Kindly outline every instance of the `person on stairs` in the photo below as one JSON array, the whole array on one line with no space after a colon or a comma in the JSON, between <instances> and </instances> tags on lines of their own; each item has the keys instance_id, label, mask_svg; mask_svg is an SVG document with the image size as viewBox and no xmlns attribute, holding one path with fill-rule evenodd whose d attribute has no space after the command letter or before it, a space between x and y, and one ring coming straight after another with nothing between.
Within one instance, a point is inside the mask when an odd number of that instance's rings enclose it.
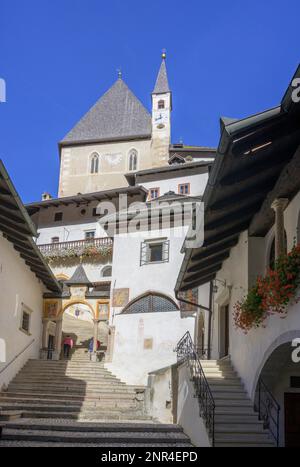
<instances>
[{"instance_id":1,"label":"person on stairs","mask_svg":"<svg viewBox=\"0 0 300 467\"><path fill-rule=\"evenodd\" d=\"M69 336L68 336L64 339L63 343L64 353L64 358L69 358L70 352L70 351L73 347L74 344L73 339Z\"/></svg>"},{"instance_id":2,"label":"person on stairs","mask_svg":"<svg viewBox=\"0 0 300 467\"><path fill-rule=\"evenodd\" d=\"M89 349L90 361L92 358L94 343L94 338L92 338L89 343ZM100 341L98 339L97 341L97 352L100 349L101 345Z\"/></svg>"}]
</instances>

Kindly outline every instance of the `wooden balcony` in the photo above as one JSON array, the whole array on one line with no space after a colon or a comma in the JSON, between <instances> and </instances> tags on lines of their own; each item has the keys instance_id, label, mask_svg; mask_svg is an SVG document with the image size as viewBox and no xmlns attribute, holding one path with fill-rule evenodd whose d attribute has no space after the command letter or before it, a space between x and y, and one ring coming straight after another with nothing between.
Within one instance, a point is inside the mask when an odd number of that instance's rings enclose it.
<instances>
[{"instance_id":1,"label":"wooden balcony","mask_svg":"<svg viewBox=\"0 0 300 467\"><path fill-rule=\"evenodd\" d=\"M72 241L64 242L58 242L47 244L42 244L38 246L42 254L47 258L63 258L83 256L105 256L112 253L113 245L113 239L109 237L102 238L94 238L89 239Z\"/></svg>"}]
</instances>

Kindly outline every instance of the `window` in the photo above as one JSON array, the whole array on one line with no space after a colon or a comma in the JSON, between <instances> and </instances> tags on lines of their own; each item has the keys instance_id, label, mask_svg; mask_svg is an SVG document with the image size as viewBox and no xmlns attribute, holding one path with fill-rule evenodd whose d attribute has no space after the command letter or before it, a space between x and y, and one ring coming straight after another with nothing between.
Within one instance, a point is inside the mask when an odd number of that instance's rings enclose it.
<instances>
[{"instance_id":1,"label":"window","mask_svg":"<svg viewBox=\"0 0 300 467\"><path fill-rule=\"evenodd\" d=\"M149 191L149 199L152 200L159 198L160 194L160 189L158 188L151 188Z\"/></svg>"},{"instance_id":2,"label":"window","mask_svg":"<svg viewBox=\"0 0 300 467\"><path fill-rule=\"evenodd\" d=\"M129 171L135 171L137 170L138 162L138 154L136 150L134 149L132 149L129 154Z\"/></svg>"},{"instance_id":3,"label":"window","mask_svg":"<svg viewBox=\"0 0 300 467\"><path fill-rule=\"evenodd\" d=\"M164 109L165 107L165 101L164 100L160 100L158 103L158 109Z\"/></svg>"},{"instance_id":4,"label":"window","mask_svg":"<svg viewBox=\"0 0 300 467\"><path fill-rule=\"evenodd\" d=\"M93 154L91 158L91 174L95 174L99 173L99 155L97 154Z\"/></svg>"},{"instance_id":5,"label":"window","mask_svg":"<svg viewBox=\"0 0 300 467\"><path fill-rule=\"evenodd\" d=\"M54 221L57 222L59 222L63 220L63 213L61 212L56 212L54 217Z\"/></svg>"},{"instance_id":6,"label":"window","mask_svg":"<svg viewBox=\"0 0 300 467\"><path fill-rule=\"evenodd\" d=\"M187 184L180 184L178 187L178 193L181 195L189 195L190 193L190 183L185 183Z\"/></svg>"},{"instance_id":7,"label":"window","mask_svg":"<svg viewBox=\"0 0 300 467\"><path fill-rule=\"evenodd\" d=\"M178 307L174 301L167 297L158 293L149 293L139 298L138 298L125 307L122 314L133 314L144 313L167 312L173 312L178 310Z\"/></svg>"},{"instance_id":8,"label":"window","mask_svg":"<svg viewBox=\"0 0 300 467\"><path fill-rule=\"evenodd\" d=\"M85 239L87 240L91 240L95 239L95 237L96 231L94 230L92 231L86 231L85 234Z\"/></svg>"},{"instance_id":9,"label":"window","mask_svg":"<svg viewBox=\"0 0 300 467\"><path fill-rule=\"evenodd\" d=\"M53 237L51 240L52 244L60 243L59 242L59 237Z\"/></svg>"},{"instance_id":10,"label":"window","mask_svg":"<svg viewBox=\"0 0 300 467\"><path fill-rule=\"evenodd\" d=\"M102 277L111 277L112 275L112 268L111 266L107 266L103 268L102 271Z\"/></svg>"},{"instance_id":11,"label":"window","mask_svg":"<svg viewBox=\"0 0 300 467\"><path fill-rule=\"evenodd\" d=\"M28 334L30 333L30 327L31 315L31 311L26 308L23 308L21 318L21 325L20 330Z\"/></svg>"},{"instance_id":12,"label":"window","mask_svg":"<svg viewBox=\"0 0 300 467\"><path fill-rule=\"evenodd\" d=\"M148 264L167 262L169 261L169 248L170 244L168 240L158 240L154 241L147 241L141 244L141 256L140 265L142 266Z\"/></svg>"}]
</instances>

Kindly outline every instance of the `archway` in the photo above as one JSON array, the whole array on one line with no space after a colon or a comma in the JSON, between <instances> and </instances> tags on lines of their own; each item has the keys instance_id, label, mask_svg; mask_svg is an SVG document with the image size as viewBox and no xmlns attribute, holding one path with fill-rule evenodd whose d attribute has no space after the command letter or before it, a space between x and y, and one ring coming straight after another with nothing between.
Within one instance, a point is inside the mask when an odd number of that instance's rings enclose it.
<instances>
[{"instance_id":1,"label":"archway","mask_svg":"<svg viewBox=\"0 0 300 467\"><path fill-rule=\"evenodd\" d=\"M266 353L256 379L255 401L255 405L260 414L260 418L265 422L265 427L268 428L275 439L278 437L278 442L279 446L295 447L300 447L300 361L295 360L295 356L300 356L300 352L292 345L294 340L300 338L300 330L288 332L280 336L270 347Z\"/></svg>"},{"instance_id":2,"label":"archway","mask_svg":"<svg viewBox=\"0 0 300 467\"><path fill-rule=\"evenodd\" d=\"M77 356L81 356L83 359L88 353L90 342L94 336L94 316L90 307L85 303L77 302L79 303L73 303L64 307L62 318L62 350L64 350L64 342L67 342L68 338L72 339L74 347L73 347L71 355L76 351ZM63 353L62 356L66 357L67 355Z\"/></svg>"}]
</instances>

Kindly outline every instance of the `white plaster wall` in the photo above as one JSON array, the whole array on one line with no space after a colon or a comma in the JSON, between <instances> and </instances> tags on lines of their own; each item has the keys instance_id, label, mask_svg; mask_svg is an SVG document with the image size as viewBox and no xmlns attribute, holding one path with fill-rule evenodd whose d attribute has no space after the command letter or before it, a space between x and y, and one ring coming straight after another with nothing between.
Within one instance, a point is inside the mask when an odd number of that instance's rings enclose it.
<instances>
[{"instance_id":1,"label":"white plaster wall","mask_svg":"<svg viewBox=\"0 0 300 467\"><path fill-rule=\"evenodd\" d=\"M21 351L35 338L34 344L6 370L0 374L0 389L4 383L6 386L16 374L23 366L29 358L38 358L41 345L43 298L44 287L26 265L10 243L0 233L0 291L1 295L0 306L0 339L4 340L6 344L6 363L0 363L0 371ZM19 330L21 324L22 302L32 311L30 329L30 336Z\"/></svg>"},{"instance_id":2,"label":"white plaster wall","mask_svg":"<svg viewBox=\"0 0 300 467\"><path fill-rule=\"evenodd\" d=\"M177 357L174 350L178 342L187 330L193 335L194 329L194 318L188 318L182 319L178 310L173 312L149 313L142 314L122 315L115 316L114 325L116 329L115 338L114 350L112 363L106 365L111 371L128 384L139 385L147 385L148 373L163 367L175 364ZM144 339L153 339L153 345L151 349L144 349Z\"/></svg>"},{"instance_id":3,"label":"white plaster wall","mask_svg":"<svg viewBox=\"0 0 300 467\"><path fill-rule=\"evenodd\" d=\"M162 423L173 424L172 403L173 403L172 399L171 378L172 368L173 367L169 366L149 376L148 385L150 389L150 412L151 416L157 420Z\"/></svg>"},{"instance_id":4,"label":"white plaster wall","mask_svg":"<svg viewBox=\"0 0 300 467\"><path fill-rule=\"evenodd\" d=\"M196 175L191 175L183 177L171 178L167 180L160 180L156 181L144 182L141 185L145 187L148 191L152 188L160 188L160 196L161 196L170 191L173 191L177 194L179 194L178 187L182 184L190 183L190 196L199 196L203 195L208 179L208 174L198 174Z\"/></svg>"},{"instance_id":5,"label":"white plaster wall","mask_svg":"<svg viewBox=\"0 0 300 467\"><path fill-rule=\"evenodd\" d=\"M190 372L188 367L184 364L178 368L178 394L177 417L177 423L181 425L186 435L190 437L192 444L197 447L209 447L211 446L203 420L200 416L199 411L199 406L197 398L194 397L195 393L194 387L190 377Z\"/></svg>"},{"instance_id":6,"label":"white plaster wall","mask_svg":"<svg viewBox=\"0 0 300 467\"><path fill-rule=\"evenodd\" d=\"M274 235L272 228L265 238L261 239L257 250L253 249L250 240L250 249L246 231L241 235L238 245L231 250L230 258L223 263L222 270L218 273L217 279L226 280L232 287L229 303L230 309L230 353L233 364L241 377L249 394L253 399L258 377L263 366L272 351L281 343L282 336L300 334L300 303L296 304L291 303L288 309L288 313L284 319L278 315L270 316L265 323L265 327L251 330L247 335L243 331L235 328L232 314L235 303L247 294L249 274L250 270L252 279L255 277L253 263L256 263L257 275L264 274L267 266L270 245ZM297 229L300 201L299 192L286 209L285 214L285 226L288 242L288 251L292 248L297 233ZM213 358L219 358L219 311L218 296L215 296L214 311L213 346ZM263 261L257 259L263 250Z\"/></svg>"},{"instance_id":7,"label":"white plaster wall","mask_svg":"<svg viewBox=\"0 0 300 467\"><path fill-rule=\"evenodd\" d=\"M146 232L138 232L128 235L117 235L114 239L113 266L112 288L129 288L130 292L129 301L148 291L155 291L172 297L175 301L174 290L179 270L182 262L183 256L180 252L187 231L186 227L177 227L176 229ZM164 238L170 240L170 253L169 262L163 263L140 265L141 245L145 240L153 239ZM113 314L117 314L121 312L123 308L113 308Z\"/></svg>"}]
</instances>

